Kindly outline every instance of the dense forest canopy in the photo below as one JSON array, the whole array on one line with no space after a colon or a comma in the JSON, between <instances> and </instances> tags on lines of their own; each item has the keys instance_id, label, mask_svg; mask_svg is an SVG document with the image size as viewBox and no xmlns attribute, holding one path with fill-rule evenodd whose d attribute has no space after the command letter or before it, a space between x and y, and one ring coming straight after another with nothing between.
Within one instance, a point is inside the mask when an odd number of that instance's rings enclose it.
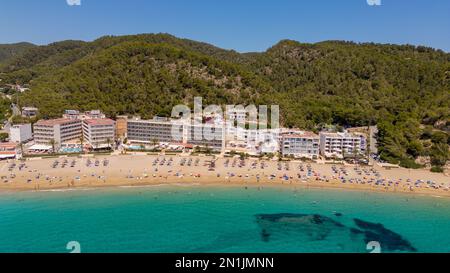
<instances>
[{"instance_id":1,"label":"dense forest canopy","mask_svg":"<svg viewBox=\"0 0 450 273\"><path fill-rule=\"evenodd\" d=\"M391 162L400 162L403 166L416 167L414 161L417 157L431 155L434 166L442 167L448 159L448 150L450 119L450 54L427 47L404 45L357 44L352 42L332 41L310 44L287 40L280 42L265 52L241 54L207 44L179 38L166 34L145 34L129 36L106 36L92 42L68 41L54 43L47 46L32 47L11 58L0 60L0 70L3 83L30 84L31 90L20 95L19 104L39 107L42 117L47 118L59 116L65 108L84 110L99 108L112 117L119 114L138 114L144 117L155 115L168 115L175 104L182 103L192 104L194 96L202 96L207 104L280 104L283 126L316 130L327 124L337 124L345 127L379 125L379 148L381 157Z\"/></svg>"},{"instance_id":2,"label":"dense forest canopy","mask_svg":"<svg viewBox=\"0 0 450 273\"><path fill-rule=\"evenodd\" d=\"M14 44L8 44L0 45L0 63L5 62L17 56L27 50L33 47L35 47L36 46L30 43L16 43Z\"/></svg>"}]
</instances>

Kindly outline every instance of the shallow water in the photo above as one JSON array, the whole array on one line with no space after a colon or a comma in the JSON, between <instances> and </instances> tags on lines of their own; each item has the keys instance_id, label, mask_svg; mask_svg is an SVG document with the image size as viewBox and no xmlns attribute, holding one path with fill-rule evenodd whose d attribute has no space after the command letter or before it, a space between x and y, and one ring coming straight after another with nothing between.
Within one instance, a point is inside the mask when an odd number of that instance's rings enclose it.
<instances>
[{"instance_id":1,"label":"shallow water","mask_svg":"<svg viewBox=\"0 0 450 273\"><path fill-rule=\"evenodd\" d=\"M368 241L379 241L382 252L450 252L450 200L446 198L418 197L407 195L334 190L273 188L226 188L193 186L187 187L154 186L142 188L127 188L4 194L0 195L0 252L70 252L66 248L67 242L76 241L80 243L82 252L281 252L370 252L366 248Z\"/></svg>"}]
</instances>

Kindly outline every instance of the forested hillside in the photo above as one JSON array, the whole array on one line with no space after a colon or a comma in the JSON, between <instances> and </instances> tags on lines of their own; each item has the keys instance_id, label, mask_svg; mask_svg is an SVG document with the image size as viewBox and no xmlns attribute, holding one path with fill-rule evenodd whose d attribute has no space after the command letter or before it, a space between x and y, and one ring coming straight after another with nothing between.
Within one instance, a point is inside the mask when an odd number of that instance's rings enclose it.
<instances>
[{"instance_id":1,"label":"forested hillside","mask_svg":"<svg viewBox=\"0 0 450 273\"><path fill-rule=\"evenodd\" d=\"M0 63L7 61L10 59L15 57L27 50L33 47L35 47L35 45L28 43L18 43L14 44L8 44L0 45Z\"/></svg>"},{"instance_id":2,"label":"forested hillside","mask_svg":"<svg viewBox=\"0 0 450 273\"><path fill-rule=\"evenodd\" d=\"M450 119L450 54L424 47L370 44L358 44L347 42L331 41L314 44L305 44L287 40L282 41L265 52L240 54L234 51L224 50L208 44L178 38L165 34L147 34L131 36L104 37L92 42L66 41L29 49L15 57L0 61L3 83L31 84L31 91L23 93L19 100L21 104L39 107L44 118L59 116L64 109L71 108L82 110L98 108L113 116L120 114L139 114L147 118L155 114L168 115L173 106L181 102L191 104L194 96L203 96L206 103L229 104L280 104L283 125L315 130L326 124L337 124L345 127L354 126L378 125L380 130L379 139L381 157L391 162L400 162L403 166L418 167L413 161L420 156L431 155L434 167L442 167L449 158L448 150Z\"/></svg>"}]
</instances>

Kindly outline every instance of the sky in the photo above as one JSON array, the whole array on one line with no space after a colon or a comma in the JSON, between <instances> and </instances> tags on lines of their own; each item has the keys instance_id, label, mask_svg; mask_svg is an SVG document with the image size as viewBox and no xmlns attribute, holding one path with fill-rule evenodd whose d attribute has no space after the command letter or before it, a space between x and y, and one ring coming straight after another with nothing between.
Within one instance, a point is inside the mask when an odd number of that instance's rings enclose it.
<instances>
[{"instance_id":1,"label":"sky","mask_svg":"<svg viewBox=\"0 0 450 273\"><path fill-rule=\"evenodd\" d=\"M240 52L263 51L285 38L310 43L328 40L423 45L441 49L450 53L450 0L0 0L0 43L12 43L26 41L41 45L68 39L91 41L105 35L119 35L145 33L169 33L178 37L202 41L227 49L233 49ZM368 2L381 2L381 5L369 5ZM72 5L79 1L81 5Z\"/></svg>"}]
</instances>

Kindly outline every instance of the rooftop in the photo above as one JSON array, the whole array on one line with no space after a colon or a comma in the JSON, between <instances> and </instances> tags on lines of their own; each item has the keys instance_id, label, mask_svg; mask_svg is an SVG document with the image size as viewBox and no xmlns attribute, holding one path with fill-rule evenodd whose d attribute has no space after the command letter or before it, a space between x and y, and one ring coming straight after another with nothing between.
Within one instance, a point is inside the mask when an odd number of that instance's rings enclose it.
<instances>
[{"instance_id":1,"label":"rooftop","mask_svg":"<svg viewBox=\"0 0 450 273\"><path fill-rule=\"evenodd\" d=\"M116 123L113 120L104 118L106 119L90 119L84 120L84 123L95 126L98 125L113 125Z\"/></svg>"},{"instance_id":2,"label":"rooftop","mask_svg":"<svg viewBox=\"0 0 450 273\"><path fill-rule=\"evenodd\" d=\"M38 120L40 121L36 122L36 125L46 126L50 126L59 125L75 121L73 119L61 118L57 119L45 120Z\"/></svg>"},{"instance_id":3,"label":"rooftop","mask_svg":"<svg viewBox=\"0 0 450 273\"><path fill-rule=\"evenodd\" d=\"M0 143L0 149L2 150L9 149L13 149L17 147L18 146L14 143L8 142L3 142L5 143Z\"/></svg>"},{"instance_id":4,"label":"rooftop","mask_svg":"<svg viewBox=\"0 0 450 273\"><path fill-rule=\"evenodd\" d=\"M283 135L283 137L296 138L318 138L320 137L316 134L312 132L308 131L304 131L304 132L293 134L287 134Z\"/></svg>"},{"instance_id":5,"label":"rooftop","mask_svg":"<svg viewBox=\"0 0 450 273\"><path fill-rule=\"evenodd\" d=\"M37 111L38 109L39 108L31 107L23 107L22 110L27 111Z\"/></svg>"},{"instance_id":6,"label":"rooftop","mask_svg":"<svg viewBox=\"0 0 450 273\"><path fill-rule=\"evenodd\" d=\"M355 137L359 137L363 135L364 134L349 132L321 132L320 134L328 137L341 138Z\"/></svg>"}]
</instances>

